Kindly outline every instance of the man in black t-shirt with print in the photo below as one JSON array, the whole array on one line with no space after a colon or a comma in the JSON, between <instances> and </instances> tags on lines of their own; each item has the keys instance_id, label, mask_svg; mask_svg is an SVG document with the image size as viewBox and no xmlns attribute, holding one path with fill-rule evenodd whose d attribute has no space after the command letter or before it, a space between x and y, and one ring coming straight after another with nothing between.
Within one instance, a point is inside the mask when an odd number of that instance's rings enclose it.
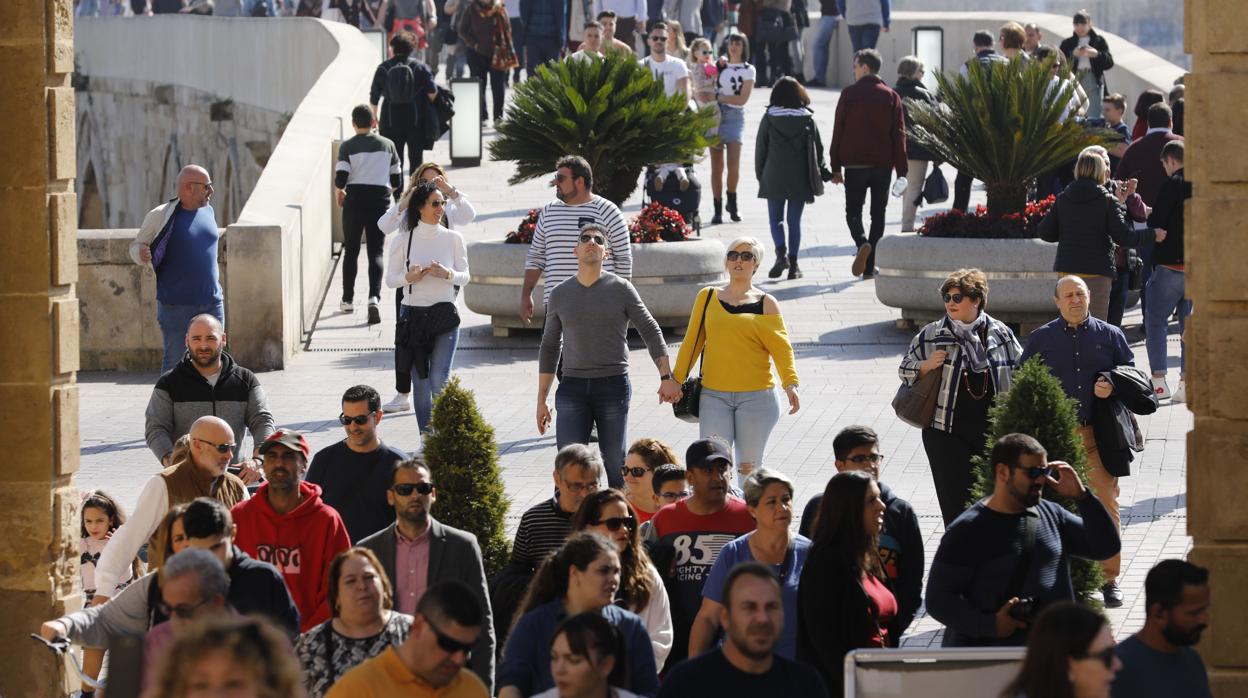
<instances>
[{"instance_id":1,"label":"man in black t-shirt with print","mask_svg":"<svg viewBox=\"0 0 1248 698\"><path fill-rule=\"evenodd\" d=\"M390 525L394 520L393 509L385 497L392 483L392 470L395 463L409 458L403 451L383 444L377 433L377 427L383 416L380 394L371 386L359 385L349 388L343 395L339 420L344 426L346 438L319 451L312 459L305 481L322 486L322 501L338 511L347 530L352 544Z\"/></svg>"}]
</instances>

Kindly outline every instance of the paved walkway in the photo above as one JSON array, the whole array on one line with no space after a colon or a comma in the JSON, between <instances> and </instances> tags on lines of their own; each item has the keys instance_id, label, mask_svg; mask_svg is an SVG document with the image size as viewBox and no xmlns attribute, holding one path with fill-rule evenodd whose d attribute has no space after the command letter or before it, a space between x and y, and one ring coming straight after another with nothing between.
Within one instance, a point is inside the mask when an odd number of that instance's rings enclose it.
<instances>
[{"instance_id":1,"label":"paved walkway","mask_svg":"<svg viewBox=\"0 0 1248 698\"><path fill-rule=\"evenodd\" d=\"M801 281L761 282L761 286L779 299L795 343L803 407L797 415L782 417L770 440L765 463L790 475L797 482L797 512L834 472L831 438L849 423L869 424L880 433L887 458L882 475L898 495L911 501L921 518L929 563L943 529L919 432L896 419L889 405L898 383L896 368L913 332L896 329L897 311L879 305L872 283L850 277L852 246L843 216L843 189L830 186L827 194L805 210ZM343 437L337 419L342 391L358 382L374 385L387 400L393 393L392 348L393 303L383 302L383 323L369 328L362 308L350 316L336 311L341 281L336 276L308 351L293 358L288 369L260 375L278 424L308 430L314 451ZM464 324L454 372L475 392L483 414L495 430L512 505L507 527L513 532L522 511L550 494L550 470L555 450L553 433L539 437L534 424L537 331L503 339L492 338L487 319L460 307ZM1122 481L1124 607L1108 614L1120 635L1128 634L1143 623L1143 578L1159 558L1182 556L1191 545L1186 533L1185 438L1193 417L1182 405L1167 405L1141 421L1149 442L1131 477ZM109 490L131 507L143 482L158 467L143 441L143 413L155 374L81 373L82 486ZM471 198L478 211L477 221L463 232L470 241L498 239L534 207L552 198L545 181L507 187L512 165L485 161L480 167L450 170L450 179ZM657 378L645 351L635 346L632 358L635 396L630 412L629 437L651 436L673 444L680 453L697 435L696 426L673 419L669 406L656 403ZM747 112L749 141L742 150L741 223L703 228L703 235L725 239L749 234L766 242L771 255L765 203L758 198L753 169L753 137L770 90L758 90ZM387 417L380 428L384 440L407 450L418 444L415 416L410 413ZM825 142L829 141L837 92L819 89L811 94ZM925 646L938 641L940 625L924 615L912 626L905 644ZM900 200L890 199L886 235L900 230ZM710 220L709 163L701 163L697 172L705 184L703 218ZM1132 338L1138 364L1148 363L1138 332ZM444 140L430 157L449 162ZM639 193L624 208L630 218L640 207ZM361 273L355 298L367 297L366 283ZM1171 335L1171 364L1177 364L1177 338ZM1128 313L1128 325L1139 324L1139 310Z\"/></svg>"}]
</instances>

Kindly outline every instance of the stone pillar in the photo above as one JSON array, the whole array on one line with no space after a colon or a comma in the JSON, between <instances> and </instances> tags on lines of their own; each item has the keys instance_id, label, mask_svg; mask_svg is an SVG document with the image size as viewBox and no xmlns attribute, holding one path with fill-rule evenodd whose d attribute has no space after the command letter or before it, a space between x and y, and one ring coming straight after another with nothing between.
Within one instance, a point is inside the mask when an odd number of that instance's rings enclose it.
<instances>
[{"instance_id":1,"label":"stone pillar","mask_svg":"<svg viewBox=\"0 0 1248 698\"><path fill-rule=\"evenodd\" d=\"M4 518L4 535L0 537L0 619L0 696L64 696L68 680L47 649L27 637L41 622L79 604L77 552L77 493L72 476L79 463L77 368L78 364L78 305L73 288L77 278L75 172L74 93L69 81L73 66L71 0L7 0L0 29L0 62L6 73L5 87L0 92L0 112L8 117L0 135L5 164L0 169L0 329L4 338L0 366L0 424L6 424L10 442L0 476L0 509Z\"/></svg>"},{"instance_id":2,"label":"stone pillar","mask_svg":"<svg viewBox=\"0 0 1248 698\"><path fill-rule=\"evenodd\" d=\"M1193 183L1193 196L1186 211L1187 292L1196 307L1188 326L1188 397L1196 424L1188 439L1188 533L1195 539L1191 559L1211 570L1212 603L1210 627L1199 647L1208 667L1214 694L1220 698L1248 695L1248 598L1242 591L1248 587L1248 512L1242 500L1248 489L1248 410L1244 409L1243 395L1248 394L1248 365L1244 348L1248 343L1248 238L1242 229L1248 214L1248 146L1226 134L1240 130L1248 102L1248 36L1241 31L1248 21L1248 4L1223 0L1188 0L1186 6L1185 49L1191 53L1193 69L1187 80L1186 177Z\"/></svg>"}]
</instances>

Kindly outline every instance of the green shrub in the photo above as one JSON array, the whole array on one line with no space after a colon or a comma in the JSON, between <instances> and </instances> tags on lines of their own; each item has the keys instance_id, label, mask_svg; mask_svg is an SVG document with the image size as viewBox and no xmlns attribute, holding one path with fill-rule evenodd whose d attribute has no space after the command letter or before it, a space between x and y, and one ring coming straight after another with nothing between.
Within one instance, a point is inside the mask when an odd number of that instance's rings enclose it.
<instances>
[{"instance_id":1,"label":"green shrub","mask_svg":"<svg viewBox=\"0 0 1248 698\"><path fill-rule=\"evenodd\" d=\"M472 533L476 536L481 547L487 579L493 576L508 561L510 545L504 533L504 521L510 504L505 496L494 431L483 419L477 407L473 393L462 386L458 377L451 377L435 403L431 420L432 433L424 439L424 456L430 466L438 494L435 516L444 523Z\"/></svg>"},{"instance_id":2,"label":"green shrub","mask_svg":"<svg viewBox=\"0 0 1248 698\"><path fill-rule=\"evenodd\" d=\"M993 444L1005 434L1022 433L1035 437L1046 450L1050 461L1067 461L1087 486L1087 456L1078 430L1077 403L1067 395L1059 382L1039 357L1033 357L1014 374L1011 390L998 396L989 412L990 426L983 454L974 459L976 479L971 492L971 503L991 494L995 483L992 465L988 457ZM1099 562L1071 557L1071 570L1074 592L1081 603L1100 606L1099 591L1104 582ZM1076 509L1073 501L1057 495L1049 488L1045 488L1043 496L1075 513Z\"/></svg>"}]
</instances>

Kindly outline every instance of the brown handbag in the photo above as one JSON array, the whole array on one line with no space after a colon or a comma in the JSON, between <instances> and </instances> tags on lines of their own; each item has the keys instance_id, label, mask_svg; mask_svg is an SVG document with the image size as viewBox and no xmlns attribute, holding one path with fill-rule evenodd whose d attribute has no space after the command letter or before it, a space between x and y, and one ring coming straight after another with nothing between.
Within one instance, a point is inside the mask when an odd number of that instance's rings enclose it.
<instances>
[{"instance_id":1,"label":"brown handbag","mask_svg":"<svg viewBox=\"0 0 1248 698\"><path fill-rule=\"evenodd\" d=\"M943 370L933 369L912 384L903 381L892 402L897 417L907 424L921 429L930 426L934 417Z\"/></svg>"}]
</instances>

